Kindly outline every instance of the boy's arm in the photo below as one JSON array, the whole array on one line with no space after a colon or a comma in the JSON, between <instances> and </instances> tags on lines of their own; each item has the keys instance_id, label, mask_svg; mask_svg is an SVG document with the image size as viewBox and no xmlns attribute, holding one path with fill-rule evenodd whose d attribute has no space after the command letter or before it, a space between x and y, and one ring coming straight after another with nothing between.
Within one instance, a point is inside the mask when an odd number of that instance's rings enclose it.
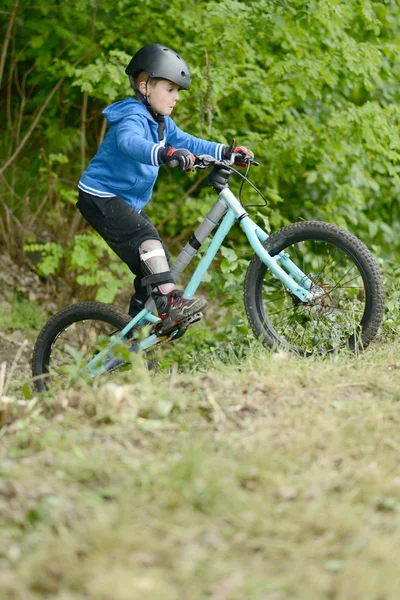
<instances>
[{"instance_id":1,"label":"boy's arm","mask_svg":"<svg viewBox=\"0 0 400 600\"><path fill-rule=\"evenodd\" d=\"M170 117L168 121L167 142L176 148L185 148L195 155L208 154L220 161L223 157L224 150L228 147L223 144L204 140L191 135L181 130Z\"/></svg>"},{"instance_id":2,"label":"boy's arm","mask_svg":"<svg viewBox=\"0 0 400 600\"><path fill-rule=\"evenodd\" d=\"M162 164L161 157L161 153L165 146L153 142L146 139L146 133L145 124L141 119L129 118L124 118L117 126L117 142L119 150L132 158L138 162L154 166L158 166Z\"/></svg>"}]
</instances>

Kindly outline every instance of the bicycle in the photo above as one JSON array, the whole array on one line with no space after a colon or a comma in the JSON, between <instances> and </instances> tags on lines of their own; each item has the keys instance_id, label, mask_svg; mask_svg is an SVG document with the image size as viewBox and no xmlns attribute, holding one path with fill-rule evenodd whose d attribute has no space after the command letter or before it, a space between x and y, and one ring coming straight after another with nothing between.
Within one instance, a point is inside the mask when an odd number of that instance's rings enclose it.
<instances>
[{"instance_id":1,"label":"bicycle","mask_svg":"<svg viewBox=\"0 0 400 600\"><path fill-rule=\"evenodd\" d=\"M265 198L247 177L250 167L259 165L254 159L247 159L247 169L244 175L234 168L234 154L228 159L220 161L208 155L196 156L194 169L212 169L208 180L218 194L218 199L182 250L171 268L175 281L193 259L208 236L218 226L206 251L200 260L184 291L186 298L192 298L235 220L243 229L254 253L248 267L244 283L244 301L247 318L251 328L264 345L274 349L283 348L303 356L309 356L315 353L331 353L346 345L353 353L366 348L377 333L384 312L384 289L379 267L367 247L354 235L332 223L317 221L306 221L293 223L269 235L250 218L241 200L242 184L247 181L266 202ZM82 370L92 378L117 369L129 362L128 357L139 351L148 352L159 343L179 339L190 325L202 318L201 312L163 332L161 320L153 314L154 302L150 298L142 311L132 318L113 306L98 302L82 302L66 308L51 318L40 332L34 348L32 366L36 389L42 392L53 378L63 377L70 362L79 360ZM237 198L229 188L229 178L234 172L243 179ZM144 325L151 326L150 332L142 341L137 337Z\"/></svg>"}]
</instances>

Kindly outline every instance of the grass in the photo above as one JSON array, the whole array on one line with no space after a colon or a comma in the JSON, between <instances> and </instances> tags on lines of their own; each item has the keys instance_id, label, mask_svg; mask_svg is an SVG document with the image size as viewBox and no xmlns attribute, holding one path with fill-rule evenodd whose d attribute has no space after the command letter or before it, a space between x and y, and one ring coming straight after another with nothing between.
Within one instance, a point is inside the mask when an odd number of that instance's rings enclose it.
<instances>
[{"instance_id":1,"label":"grass","mask_svg":"<svg viewBox=\"0 0 400 600\"><path fill-rule=\"evenodd\" d=\"M224 600L398 599L398 554L400 550L400 485L399 456L400 344L376 344L359 358L343 355L327 360L302 360L255 349L233 365L214 362L214 369L179 374L175 367L152 378L136 356L133 373L123 373L93 387L73 389L24 402L3 399L0 408L2 443L0 462L0 516L2 527L0 546L0 597L5 600L56 598L62 600L203 599Z\"/></svg>"},{"instance_id":2,"label":"grass","mask_svg":"<svg viewBox=\"0 0 400 600\"><path fill-rule=\"evenodd\" d=\"M46 317L39 303L30 301L28 298L21 295L14 295L5 306L0 304L0 335L3 331L8 337L15 332L21 335L21 331L26 338L33 339L37 336L38 330Z\"/></svg>"}]
</instances>

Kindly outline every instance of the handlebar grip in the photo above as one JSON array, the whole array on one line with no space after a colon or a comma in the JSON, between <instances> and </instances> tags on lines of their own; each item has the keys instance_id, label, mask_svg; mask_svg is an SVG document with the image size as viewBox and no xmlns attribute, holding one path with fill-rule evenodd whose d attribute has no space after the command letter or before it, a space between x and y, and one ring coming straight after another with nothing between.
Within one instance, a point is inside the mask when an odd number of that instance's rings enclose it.
<instances>
[{"instance_id":1,"label":"handlebar grip","mask_svg":"<svg viewBox=\"0 0 400 600\"><path fill-rule=\"evenodd\" d=\"M177 168L179 165L179 161L174 159L167 162L168 167L171 168Z\"/></svg>"}]
</instances>

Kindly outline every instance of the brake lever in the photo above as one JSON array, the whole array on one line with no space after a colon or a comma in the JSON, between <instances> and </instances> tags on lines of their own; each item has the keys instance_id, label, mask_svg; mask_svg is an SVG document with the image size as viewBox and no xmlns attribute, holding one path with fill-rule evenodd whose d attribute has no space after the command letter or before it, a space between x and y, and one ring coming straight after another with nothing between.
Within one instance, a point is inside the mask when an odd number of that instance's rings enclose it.
<instances>
[{"instance_id":1,"label":"brake lever","mask_svg":"<svg viewBox=\"0 0 400 600\"><path fill-rule=\"evenodd\" d=\"M231 166L235 166L235 161L236 157L240 157L240 159L245 161L248 166L259 166L259 163L253 159L249 157L243 156L242 154L238 153L232 153L227 160L230 162Z\"/></svg>"}]
</instances>

